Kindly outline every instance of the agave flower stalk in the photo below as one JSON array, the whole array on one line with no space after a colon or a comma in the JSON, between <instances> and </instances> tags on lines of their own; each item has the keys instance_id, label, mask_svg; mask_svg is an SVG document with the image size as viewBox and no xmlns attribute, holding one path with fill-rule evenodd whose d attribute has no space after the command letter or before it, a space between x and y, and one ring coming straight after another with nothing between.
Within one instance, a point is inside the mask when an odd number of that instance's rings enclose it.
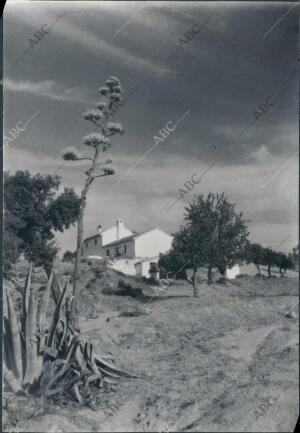
<instances>
[{"instance_id":1,"label":"agave flower stalk","mask_svg":"<svg viewBox=\"0 0 300 433\"><path fill-rule=\"evenodd\" d=\"M99 102L96 108L87 109L83 114L84 119L90 121L96 130L83 138L83 142L93 153L91 157L80 156L74 147L65 149L63 156L65 160L72 161L76 161L80 159L91 160L90 166L84 172L86 176L83 188L81 192L80 211L77 226L77 241L73 280L73 294L75 298L74 307L76 311L76 300L78 288L79 269L81 258L81 254L83 242L83 223L87 197L89 189L94 180L101 177L109 176L114 174L114 170L100 167L103 163L99 162L100 153L108 151L111 147L110 138L117 134L123 135L124 131L122 125L118 122L114 122L102 121L104 117L104 111L106 107L110 110L115 103L123 101L123 90L117 77L112 76L106 81L104 86L99 89L99 93L106 98L106 102ZM73 320L76 322L76 312L72 311Z\"/></svg>"}]
</instances>

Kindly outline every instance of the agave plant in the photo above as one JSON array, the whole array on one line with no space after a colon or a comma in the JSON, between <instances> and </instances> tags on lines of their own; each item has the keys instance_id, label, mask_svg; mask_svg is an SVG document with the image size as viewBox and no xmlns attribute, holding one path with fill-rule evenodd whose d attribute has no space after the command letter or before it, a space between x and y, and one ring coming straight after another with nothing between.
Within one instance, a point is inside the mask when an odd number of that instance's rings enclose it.
<instances>
[{"instance_id":1,"label":"agave plant","mask_svg":"<svg viewBox=\"0 0 300 433\"><path fill-rule=\"evenodd\" d=\"M86 402L91 406L95 404L92 386L109 390L112 384L120 377L137 377L116 367L110 357L100 357L95 354L92 343L78 332L71 319L73 296L69 295L69 280L62 286L53 268L40 302L36 298L36 294L31 282L32 270L32 265L30 265L24 287L20 312L18 312L13 302L10 285L4 281L4 288L6 300L6 310L4 316L4 361L3 376L5 382L12 392L19 394L27 394L52 396L62 391L76 399L80 403ZM49 321L48 308L51 292L55 303L54 312Z\"/></svg>"}]
</instances>

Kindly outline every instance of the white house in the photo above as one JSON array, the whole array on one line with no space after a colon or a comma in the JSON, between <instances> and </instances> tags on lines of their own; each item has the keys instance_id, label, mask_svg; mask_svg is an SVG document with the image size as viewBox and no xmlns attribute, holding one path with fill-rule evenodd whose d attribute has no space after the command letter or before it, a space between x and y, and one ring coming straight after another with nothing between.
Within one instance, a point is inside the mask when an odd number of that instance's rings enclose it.
<instances>
[{"instance_id":1,"label":"white house","mask_svg":"<svg viewBox=\"0 0 300 433\"><path fill-rule=\"evenodd\" d=\"M115 225L103 231L98 225L98 233L95 235L85 239L83 244L82 255L85 259L91 256L99 256L103 258L126 258L130 259L141 258L158 257L160 253L165 253L170 249L173 237L160 229L157 228L140 233L133 232L125 227L122 220L118 219Z\"/></svg>"},{"instance_id":2,"label":"white house","mask_svg":"<svg viewBox=\"0 0 300 433\"><path fill-rule=\"evenodd\" d=\"M226 277L229 279L235 279L238 274L239 276L240 272L240 268L238 264L236 264L231 268L227 268L226 271Z\"/></svg>"},{"instance_id":3,"label":"white house","mask_svg":"<svg viewBox=\"0 0 300 433\"><path fill-rule=\"evenodd\" d=\"M137 277L141 277L143 276L149 278L149 273L150 267L152 263L158 263L159 258L157 255L156 257L146 258L141 260L136 263L135 264L135 273Z\"/></svg>"},{"instance_id":4,"label":"white house","mask_svg":"<svg viewBox=\"0 0 300 433\"><path fill-rule=\"evenodd\" d=\"M101 226L97 226L97 234L94 235L85 239L83 243L82 256L83 258L87 258L89 256L95 256L106 257L106 251L104 246L114 241L124 238L128 236L133 235L133 232L125 227L122 220L118 219L115 224L115 225L107 229L103 230Z\"/></svg>"}]
</instances>

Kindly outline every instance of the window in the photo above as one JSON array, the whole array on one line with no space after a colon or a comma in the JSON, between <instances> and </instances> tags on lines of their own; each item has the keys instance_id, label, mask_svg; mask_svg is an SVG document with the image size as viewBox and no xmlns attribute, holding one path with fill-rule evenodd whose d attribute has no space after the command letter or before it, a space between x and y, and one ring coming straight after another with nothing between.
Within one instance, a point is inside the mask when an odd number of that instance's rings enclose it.
<instances>
[{"instance_id":1,"label":"window","mask_svg":"<svg viewBox=\"0 0 300 433\"><path fill-rule=\"evenodd\" d=\"M110 257L108 256L110 256L110 252L108 248L106 251L106 256Z\"/></svg>"},{"instance_id":2,"label":"window","mask_svg":"<svg viewBox=\"0 0 300 433\"><path fill-rule=\"evenodd\" d=\"M127 247L125 243L124 248L124 253L125 255L127 251Z\"/></svg>"},{"instance_id":3,"label":"window","mask_svg":"<svg viewBox=\"0 0 300 433\"><path fill-rule=\"evenodd\" d=\"M97 238L94 239L94 244L97 245Z\"/></svg>"},{"instance_id":4,"label":"window","mask_svg":"<svg viewBox=\"0 0 300 433\"><path fill-rule=\"evenodd\" d=\"M86 241L85 244L86 248L88 248L88 241Z\"/></svg>"},{"instance_id":5,"label":"window","mask_svg":"<svg viewBox=\"0 0 300 433\"><path fill-rule=\"evenodd\" d=\"M117 256L121 255L120 254L119 247L116 247L115 250L116 257Z\"/></svg>"}]
</instances>

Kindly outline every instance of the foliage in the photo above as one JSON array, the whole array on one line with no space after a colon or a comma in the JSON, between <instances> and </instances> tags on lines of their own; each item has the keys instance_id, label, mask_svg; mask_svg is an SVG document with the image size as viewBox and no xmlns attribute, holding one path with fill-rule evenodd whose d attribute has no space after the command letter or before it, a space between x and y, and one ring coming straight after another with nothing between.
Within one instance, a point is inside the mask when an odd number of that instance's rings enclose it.
<instances>
[{"instance_id":1,"label":"foliage","mask_svg":"<svg viewBox=\"0 0 300 433\"><path fill-rule=\"evenodd\" d=\"M295 264L294 263L291 255L287 255L281 252L277 252L275 256L275 264L278 268L281 275L283 278L283 270L285 273L287 269L293 269L295 268Z\"/></svg>"},{"instance_id":2,"label":"foliage","mask_svg":"<svg viewBox=\"0 0 300 433\"><path fill-rule=\"evenodd\" d=\"M271 277L272 275L271 271L274 266L278 268L282 277L283 275L283 270L285 273L287 269L294 269L295 265L292 254L287 255L282 252L278 252L270 248L265 248L257 243L249 243L247 249L246 256L246 260L248 263L252 263L257 267L258 271L258 275L261 276L261 266L267 266L268 276Z\"/></svg>"},{"instance_id":3,"label":"foliage","mask_svg":"<svg viewBox=\"0 0 300 433\"><path fill-rule=\"evenodd\" d=\"M21 249L23 246L23 242L21 238L17 235L19 231L24 227L25 223L18 217L12 213L8 210L5 210L5 223L3 235L4 239L4 249L5 253L3 258L4 260L4 269L6 272L11 269L11 264L16 262L19 257Z\"/></svg>"},{"instance_id":4,"label":"foliage","mask_svg":"<svg viewBox=\"0 0 300 433\"><path fill-rule=\"evenodd\" d=\"M57 176L36 174L32 175L27 171L18 171L14 174L6 173L4 179L5 224L4 229L4 246L6 258L6 269L9 268L9 262L15 262L19 256L23 253L28 260L33 262L37 265L50 265L58 252L58 249L53 241L55 231L63 231L76 222L79 211L79 199L73 189L66 188L59 195L60 178Z\"/></svg>"},{"instance_id":5,"label":"foliage","mask_svg":"<svg viewBox=\"0 0 300 433\"><path fill-rule=\"evenodd\" d=\"M181 228L179 232L175 234L170 253L161 256L160 262L165 272L167 267L169 271L176 272L174 268L184 273L186 278L194 287L194 296L198 296L196 284L196 273L200 267L207 267L208 271L208 283L211 283L211 273L213 268L218 268L223 274L227 267L230 267L237 263L241 263L244 260L246 252L248 232L246 222L243 218L242 213L237 214L234 209L234 205L227 200L224 193L218 194L209 193L205 199L203 195L195 195L189 206L185 208L186 212L185 217L186 225ZM187 269L192 271L191 277L188 276Z\"/></svg>"},{"instance_id":6,"label":"foliage","mask_svg":"<svg viewBox=\"0 0 300 433\"><path fill-rule=\"evenodd\" d=\"M72 262L74 260L76 252L72 252L68 250L64 252L62 260L64 262Z\"/></svg>"},{"instance_id":7,"label":"foliage","mask_svg":"<svg viewBox=\"0 0 300 433\"><path fill-rule=\"evenodd\" d=\"M268 267L268 276L270 277L272 276L271 271L271 267L277 265L277 255L276 251L275 251L270 248L264 248L263 253L263 255L262 264Z\"/></svg>"},{"instance_id":8,"label":"foliage","mask_svg":"<svg viewBox=\"0 0 300 433\"><path fill-rule=\"evenodd\" d=\"M74 398L80 403L85 403L93 408L95 404L94 396L91 387L95 386L109 390L113 378L126 377L136 377L118 369L104 358L98 357L95 353L92 343L78 334L74 328L70 313L74 298L69 293L69 281L67 280L63 288L57 278L53 269L40 302L38 302L34 287L31 283L32 265L30 265L23 292L20 315L14 305L9 281L4 281L5 296L4 321L4 381L11 391L17 394L27 394L53 396L63 393ZM55 279L59 286L59 295L51 320L47 314L51 290L53 294L53 284Z\"/></svg>"},{"instance_id":9,"label":"foliage","mask_svg":"<svg viewBox=\"0 0 300 433\"><path fill-rule=\"evenodd\" d=\"M249 243L247 247L246 256L246 260L248 263L252 263L256 266L258 271L258 275L261 276L261 267L264 263L264 249L261 245L257 243L252 243L254 244Z\"/></svg>"}]
</instances>

